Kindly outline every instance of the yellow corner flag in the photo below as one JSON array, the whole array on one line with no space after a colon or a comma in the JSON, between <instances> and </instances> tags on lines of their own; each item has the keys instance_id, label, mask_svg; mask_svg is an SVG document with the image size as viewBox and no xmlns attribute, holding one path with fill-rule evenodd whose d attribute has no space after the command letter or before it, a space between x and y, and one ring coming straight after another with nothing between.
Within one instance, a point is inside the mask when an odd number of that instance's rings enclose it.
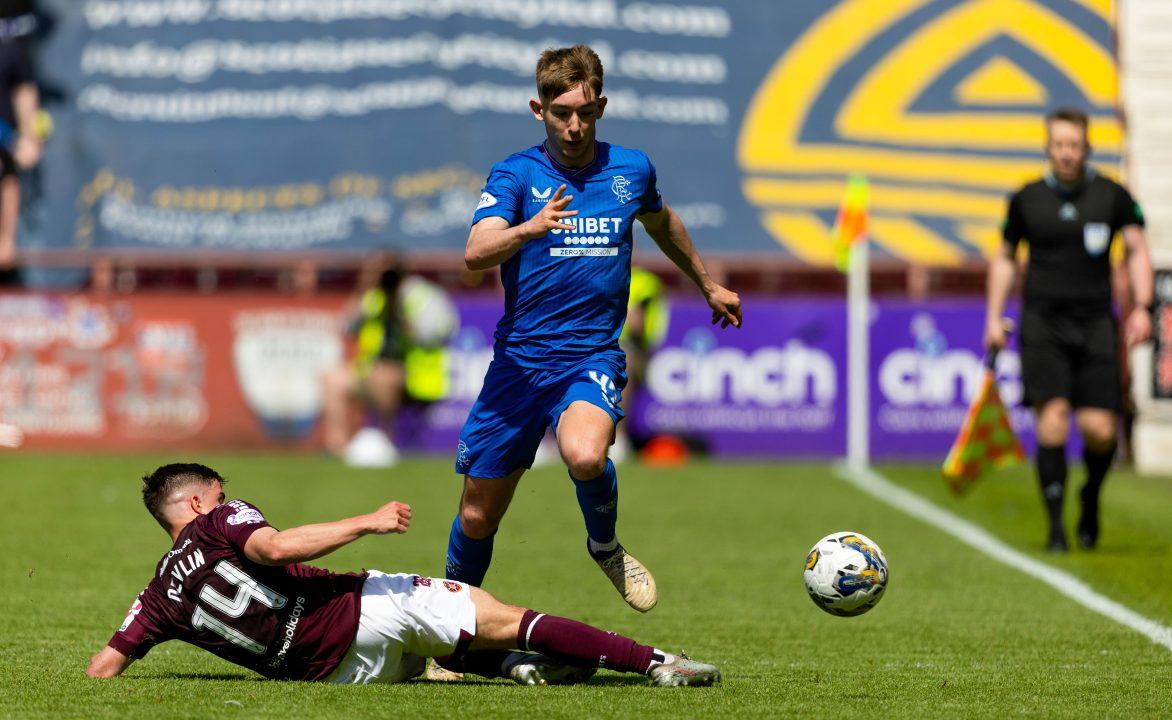
<instances>
[{"instance_id":1,"label":"yellow corner flag","mask_svg":"<svg viewBox=\"0 0 1172 720\"><path fill-rule=\"evenodd\" d=\"M843 273L848 271L851 248L856 244L865 240L868 233L869 195L869 184L865 176L855 174L849 178L845 195L838 211L833 231L833 236L835 247L835 265Z\"/></svg>"},{"instance_id":2,"label":"yellow corner flag","mask_svg":"<svg viewBox=\"0 0 1172 720\"><path fill-rule=\"evenodd\" d=\"M974 484L990 469L999 469L1015 465L1024 460L1024 453L1009 421L1008 413L1001 399L996 383L994 370L990 367L985 372L980 389L969 408L959 433L943 465L943 473L953 494L958 495Z\"/></svg>"}]
</instances>

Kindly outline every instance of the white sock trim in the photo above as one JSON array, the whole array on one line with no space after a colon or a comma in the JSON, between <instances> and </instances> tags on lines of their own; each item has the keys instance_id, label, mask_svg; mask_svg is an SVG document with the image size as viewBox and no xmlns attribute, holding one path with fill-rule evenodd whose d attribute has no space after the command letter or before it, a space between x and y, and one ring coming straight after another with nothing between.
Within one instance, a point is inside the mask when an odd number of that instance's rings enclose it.
<instances>
[{"instance_id":1,"label":"white sock trim","mask_svg":"<svg viewBox=\"0 0 1172 720\"><path fill-rule=\"evenodd\" d=\"M529 625L526 631L525 640L525 649L529 651L529 644L531 635L534 627L541 618L545 617L545 613L542 613L537 615Z\"/></svg>"},{"instance_id":2,"label":"white sock trim","mask_svg":"<svg viewBox=\"0 0 1172 720\"><path fill-rule=\"evenodd\" d=\"M617 549L619 544L616 535L609 543L599 543L588 537L589 548L591 553L607 553L612 552Z\"/></svg>"}]
</instances>

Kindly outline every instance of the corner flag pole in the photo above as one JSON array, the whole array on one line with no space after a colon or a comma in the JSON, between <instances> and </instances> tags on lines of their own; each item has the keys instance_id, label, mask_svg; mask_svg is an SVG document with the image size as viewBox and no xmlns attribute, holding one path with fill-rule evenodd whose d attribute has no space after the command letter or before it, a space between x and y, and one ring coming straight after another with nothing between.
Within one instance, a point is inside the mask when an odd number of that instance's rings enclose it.
<instances>
[{"instance_id":1,"label":"corner flag pole","mask_svg":"<svg viewBox=\"0 0 1172 720\"><path fill-rule=\"evenodd\" d=\"M839 269L847 273L847 345L848 349L847 370L847 465L859 471L869 466L869 338L870 312L868 220L869 185L865 177L855 175L850 178L842 205L839 210L834 229Z\"/></svg>"},{"instance_id":2,"label":"corner flag pole","mask_svg":"<svg viewBox=\"0 0 1172 720\"><path fill-rule=\"evenodd\" d=\"M869 322L870 318L869 253L868 241L865 237L853 245L850 255L847 301L848 307L848 361L847 366L848 408L847 462L850 469L861 470L869 467Z\"/></svg>"}]
</instances>

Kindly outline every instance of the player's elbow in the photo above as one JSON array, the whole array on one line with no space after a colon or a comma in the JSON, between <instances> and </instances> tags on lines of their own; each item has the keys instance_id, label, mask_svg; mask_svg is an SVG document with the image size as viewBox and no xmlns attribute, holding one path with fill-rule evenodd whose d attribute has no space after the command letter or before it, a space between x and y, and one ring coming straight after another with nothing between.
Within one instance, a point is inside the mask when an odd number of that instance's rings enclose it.
<instances>
[{"instance_id":1,"label":"player's elbow","mask_svg":"<svg viewBox=\"0 0 1172 720\"><path fill-rule=\"evenodd\" d=\"M464 260L466 268L470 271L477 271L489 268L492 264L489 259L482 243L477 242L477 237L475 231L469 238L466 246Z\"/></svg>"},{"instance_id":2,"label":"player's elbow","mask_svg":"<svg viewBox=\"0 0 1172 720\"><path fill-rule=\"evenodd\" d=\"M470 271L477 271L485 269L484 260L483 256L470 245L466 249L464 259L466 268Z\"/></svg>"}]
</instances>

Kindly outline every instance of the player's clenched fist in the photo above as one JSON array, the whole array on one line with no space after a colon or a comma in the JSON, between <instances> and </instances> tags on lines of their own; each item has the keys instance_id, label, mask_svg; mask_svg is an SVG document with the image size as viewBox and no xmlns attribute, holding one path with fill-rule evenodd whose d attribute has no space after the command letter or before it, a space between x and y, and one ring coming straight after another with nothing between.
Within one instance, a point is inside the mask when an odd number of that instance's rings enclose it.
<instances>
[{"instance_id":1,"label":"player's clenched fist","mask_svg":"<svg viewBox=\"0 0 1172 720\"><path fill-rule=\"evenodd\" d=\"M578 211L565 209L574 196L570 195L562 196L567 186L563 183L557 189L552 198L539 213L531 218L522 225L522 232L527 239L535 239L544 236L554 229L573 231L574 227L563 222L562 218L576 216Z\"/></svg>"},{"instance_id":2,"label":"player's clenched fist","mask_svg":"<svg viewBox=\"0 0 1172 720\"><path fill-rule=\"evenodd\" d=\"M370 523L370 531L375 534L405 533L410 525L411 509L409 505L394 501L383 506L368 516Z\"/></svg>"}]
</instances>

